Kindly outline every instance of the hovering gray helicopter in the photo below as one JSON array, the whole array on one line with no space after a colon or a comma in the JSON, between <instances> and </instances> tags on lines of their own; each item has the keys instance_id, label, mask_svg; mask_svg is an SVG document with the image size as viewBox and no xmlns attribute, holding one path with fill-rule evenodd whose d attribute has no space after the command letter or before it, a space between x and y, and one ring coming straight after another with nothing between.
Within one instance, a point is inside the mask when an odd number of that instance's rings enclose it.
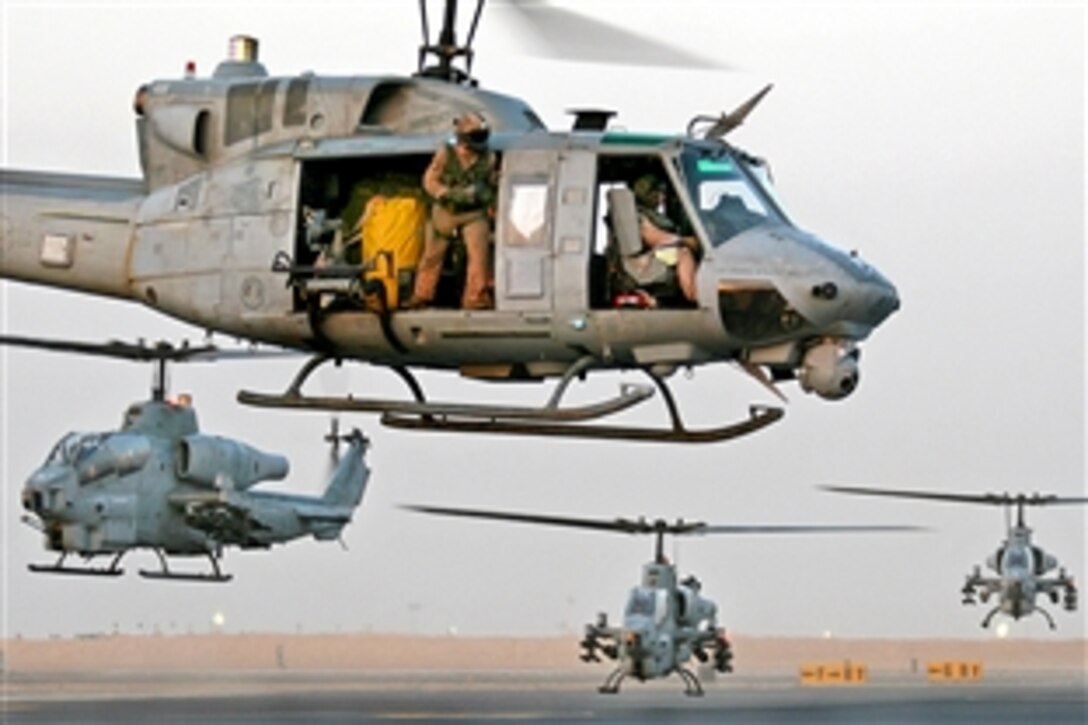
<instances>
[{"instance_id":1,"label":"hovering gray helicopter","mask_svg":"<svg viewBox=\"0 0 1088 725\"><path fill-rule=\"evenodd\" d=\"M1055 577L1044 576L1060 567L1057 559L1032 542L1032 530L1025 524L1024 507L1063 504L1086 504L1088 498L1033 494L959 494L921 491L829 486L825 490L843 493L908 498L952 502L1004 506L1006 514L1006 538L994 554L987 558L986 564L997 576L983 576L978 565L967 577L962 592L964 605L975 605L977 595L984 604L995 594L999 602L984 617L981 626L986 629L996 614L1003 613L1017 620L1036 612L1043 616L1052 630L1057 628L1049 612L1036 604L1036 595L1047 595L1053 604L1058 604L1060 598L1066 611L1075 611L1077 607L1077 590L1074 579L1061 567ZM1012 525L1009 516L1011 506L1016 506L1016 523Z\"/></svg>"},{"instance_id":2,"label":"hovering gray helicopter","mask_svg":"<svg viewBox=\"0 0 1088 725\"><path fill-rule=\"evenodd\" d=\"M200 433L195 412L185 395L169 401L164 387L166 361L195 360L213 349L112 343L80 352L137 360L154 360L158 367L151 398L128 407L120 431L66 434L54 447L40 468L30 475L22 491L23 521L44 533L46 549L61 552L55 564L28 566L38 573L119 576L121 558L131 549L150 548L158 555L161 571L140 571L147 578L225 582L232 577L221 572L218 561L224 547L265 548L310 534L317 540L336 540L361 501L370 472L363 460L368 442L357 430L346 436L330 435L335 459L341 438L350 443L345 456L338 462L323 496L317 497L261 492L252 488L264 481L284 479L290 467L285 457L262 452L239 441ZM166 556L206 556L211 564L210 574L170 571ZM65 565L70 553L88 559L101 555L113 556L107 568Z\"/></svg>"},{"instance_id":3,"label":"hovering gray helicopter","mask_svg":"<svg viewBox=\"0 0 1088 725\"><path fill-rule=\"evenodd\" d=\"M630 534L653 534L656 538L654 561L643 564L642 583L631 590L621 626L609 625L606 613L601 613L596 622L586 625L580 658L585 662L600 662L598 652L619 663L599 689L602 694L617 694L623 680L629 676L641 681L665 677L674 672L684 681L686 696L702 696L703 689L696 675L684 665L693 657L701 663L711 662L715 670L723 673L732 672L733 651L724 629L717 624L717 604L702 595L702 585L694 575L679 580L675 565L664 556L664 535L837 533L918 530L912 526L788 525L710 525L700 522L630 519L591 519L472 509L410 505L403 508L423 513L609 531Z\"/></svg>"},{"instance_id":4,"label":"hovering gray helicopter","mask_svg":"<svg viewBox=\"0 0 1088 725\"><path fill-rule=\"evenodd\" d=\"M134 105L143 177L130 179L15 171L0 171L2 277L140 303L207 330L314 354L282 395L241 391L239 400L254 405L380 412L384 424L404 428L690 442L718 441L753 432L782 418L781 408L754 404L740 420L696 431L685 427L665 379L676 370L718 362L735 363L780 397L775 382L798 379L803 389L829 399L846 398L858 385L859 343L900 306L895 286L857 255L839 250L795 225L773 192L765 162L724 140L765 96L765 89L731 113L696 116L682 133L658 134L609 130L609 112L579 112L572 131L550 131L524 100L480 89L471 75L472 43L484 1L478 0L467 45L456 40L457 0L447 0L438 42L430 42L425 3L418 71L413 76L270 76L258 59L256 39L232 38L231 54L210 76L158 79L137 89ZM494 222L494 309L456 309L460 280L456 239L434 306L423 310L402 307L420 252L426 202L419 181L435 150L449 138L451 120L468 111L483 116L499 165ZM675 295L675 270L643 246L630 185L647 174L661 180L669 216L698 256L695 301ZM550 401L539 407L429 402L412 368L446 369L483 381L559 379ZM301 390L312 371L326 361L358 360L392 370L408 384L412 400L308 396ZM560 406L569 383L595 370L644 370L653 385L624 385L617 396L591 405ZM665 400L671 424L657 428L592 423L647 400L657 389ZM400 235L370 230L368 211L382 207L406 209ZM530 6L534 25L571 16L539 4Z\"/></svg>"}]
</instances>

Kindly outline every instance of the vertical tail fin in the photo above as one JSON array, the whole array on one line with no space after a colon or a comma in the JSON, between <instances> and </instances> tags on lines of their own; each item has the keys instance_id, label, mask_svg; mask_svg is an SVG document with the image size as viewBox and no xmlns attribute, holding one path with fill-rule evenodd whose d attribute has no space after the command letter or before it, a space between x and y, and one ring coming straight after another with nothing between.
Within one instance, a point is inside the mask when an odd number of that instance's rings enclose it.
<instances>
[{"instance_id":1,"label":"vertical tail fin","mask_svg":"<svg viewBox=\"0 0 1088 725\"><path fill-rule=\"evenodd\" d=\"M356 429L348 437L350 447L335 470L322 497L322 503L332 506L354 507L358 505L362 499L371 472L363 459L370 442Z\"/></svg>"}]
</instances>

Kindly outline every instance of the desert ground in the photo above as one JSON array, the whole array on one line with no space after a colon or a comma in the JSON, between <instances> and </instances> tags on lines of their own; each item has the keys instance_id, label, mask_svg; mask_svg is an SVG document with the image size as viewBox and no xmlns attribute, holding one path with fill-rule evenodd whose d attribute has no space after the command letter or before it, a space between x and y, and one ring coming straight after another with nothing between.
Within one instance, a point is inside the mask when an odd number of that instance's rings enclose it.
<instances>
[{"instance_id":1,"label":"desert ground","mask_svg":"<svg viewBox=\"0 0 1088 725\"><path fill-rule=\"evenodd\" d=\"M1081 640L870 640L733 637L736 671L727 677L700 670L708 697L685 699L677 677L627 685L620 697L601 697L596 689L611 669L612 663L580 664L577 636L533 638L387 635L383 634L219 634L197 635L113 635L46 640L12 639L1 641L0 721L42 723L144 721L160 719L191 722L344 722L406 720L560 721L594 719L603 722L796 722L799 718L812 722L1084 722L1088 706L1088 642ZM867 667L868 681L855 685L804 686L799 675L803 664L848 662ZM983 677L978 681L933 683L926 678L930 661L981 662Z\"/></svg>"},{"instance_id":2,"label":"desert ground","mask_svg":"<svg viewBox=\"0 0 1088 725\"><path fill-rule=\"evenodd\" d=\"M0 664L9 683L21 676L67 673L86 675L104 671L141 673L322 672L469 671L491 672L516 671L584 672L591 678L609 669L607 664L582 665L578 659L578 638L572 635L539 638L435 636L363 633L325 634L223 633L200 635L105 635L60 639L9 639L0 641ZM1088 640L884 640L752 637L732 636L737 675L783 676L796 675L804 663L849 661L866 665L873 676L915 674L924 680L928 661L980 661L986 673L1084 676L1088 667Z\"/></svg>"}]
</instances>

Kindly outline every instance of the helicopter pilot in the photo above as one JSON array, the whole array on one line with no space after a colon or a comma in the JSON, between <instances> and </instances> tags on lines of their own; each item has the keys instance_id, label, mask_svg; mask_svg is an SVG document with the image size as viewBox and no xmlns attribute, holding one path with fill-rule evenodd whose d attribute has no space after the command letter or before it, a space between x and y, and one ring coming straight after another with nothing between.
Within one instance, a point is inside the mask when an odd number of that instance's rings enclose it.
<instances>
[{"instance_id":1,"label":"helicopter pilot","mask_svg":"<svg viewBox=\"0 0 1088 725\"><path fill-rule=\"evenodd\" d=\"M417 271L413 294L405 306L414 309L429 306L434 300L445 255L451 239L459 232L466 249L466 276L462 298L462 309L489 309L493 307L490 238L493 208L496 199L497 177L495 157L488 148L489 130L487 123L477 112L462 114L454 123L454 138L438 149L423 176L423 187L431 201L431 214L425 229L425 246Z\"/></svg>"},{"instance_id":2,"label":"helicopter pilot","mask_svg":"<svg viewBox=\"0 0 1088 725\"><path fill-rule=\"evenodd\" d=\"M677 282L684 298L689 302L697 302L696 270L697 264L695 254L699 248L694 237L679 235L679 226L665 214L667 187L663 181L654 175L648 174L639 178L632 187L639 217L640 234L643 242L661 262L675 270Z\"/></svg>"}]
</instances>

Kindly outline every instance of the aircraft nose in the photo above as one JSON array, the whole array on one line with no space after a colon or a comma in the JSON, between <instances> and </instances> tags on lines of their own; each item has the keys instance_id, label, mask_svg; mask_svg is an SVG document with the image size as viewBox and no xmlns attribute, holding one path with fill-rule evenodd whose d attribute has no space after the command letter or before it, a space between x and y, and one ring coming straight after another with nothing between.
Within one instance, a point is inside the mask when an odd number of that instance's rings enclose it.
<instances>
[{"instance_id":1,"label":"aircraft nose","mask_svg":"<svg viewBox=\"0 0 1088 725\"><path fill-rule=\"evenodd\" d=\"M726 328L741 337L753 339L791 333L806 321L817 335L862 340L901 306L899 292L890 281L856 252L848 252L802 230L782 226L768 229L753 229L724 245L715 260L721 271L719 282L719 300Z\"/></svg>"},{"instance_id":2,"label":"aircraft nose","mask_svg":"<svg viewBox=\"0 0 1088 725\"><path fill-rule=\"evenodd\" d=\"M67 480L74 475L74 471L66 467L60 466L46 466L33 473L27 481L22 493L22 503L24 508L35 513L41 513L50 509L50 503L64 487Z\"/></svg>"},{"instance_id":3,"label":"aircraft nose","mask_svg":"<svg viewBox=\"0 0 1088 725\"><path fill-rule=\"evenodd\" d=\"M814 279L811 283L808 305L815 321L840 325L853 329L859 339L878 326L901 307L901 302L897 288L877 270L854 255L831 254L826 274L827 280Z\"/></svg>"},{"instance_id":4,"label":"aircraft nose","mask_svg":"<svg viewBox=\"0 0 1088 725\"><path fill-rule=\"evenodd\" d=\"M897 289L891 282L874 270L872 278L863 284L862 321L874 327L880 324L892 314L900 308L900 300Z\"/></svg>"},{"instance_id":5,"label":"aircraft nose","mask_svg":"<svg viewBox=\"0 0 1088 725\"><path fill-rule=\"evenodd\" d=\"M37 513L41 511L43 506L43 497L41 492L35 489L27 488L22 493L22 504L24 509L33 513Z\"/></svg>"}]
</instances>

